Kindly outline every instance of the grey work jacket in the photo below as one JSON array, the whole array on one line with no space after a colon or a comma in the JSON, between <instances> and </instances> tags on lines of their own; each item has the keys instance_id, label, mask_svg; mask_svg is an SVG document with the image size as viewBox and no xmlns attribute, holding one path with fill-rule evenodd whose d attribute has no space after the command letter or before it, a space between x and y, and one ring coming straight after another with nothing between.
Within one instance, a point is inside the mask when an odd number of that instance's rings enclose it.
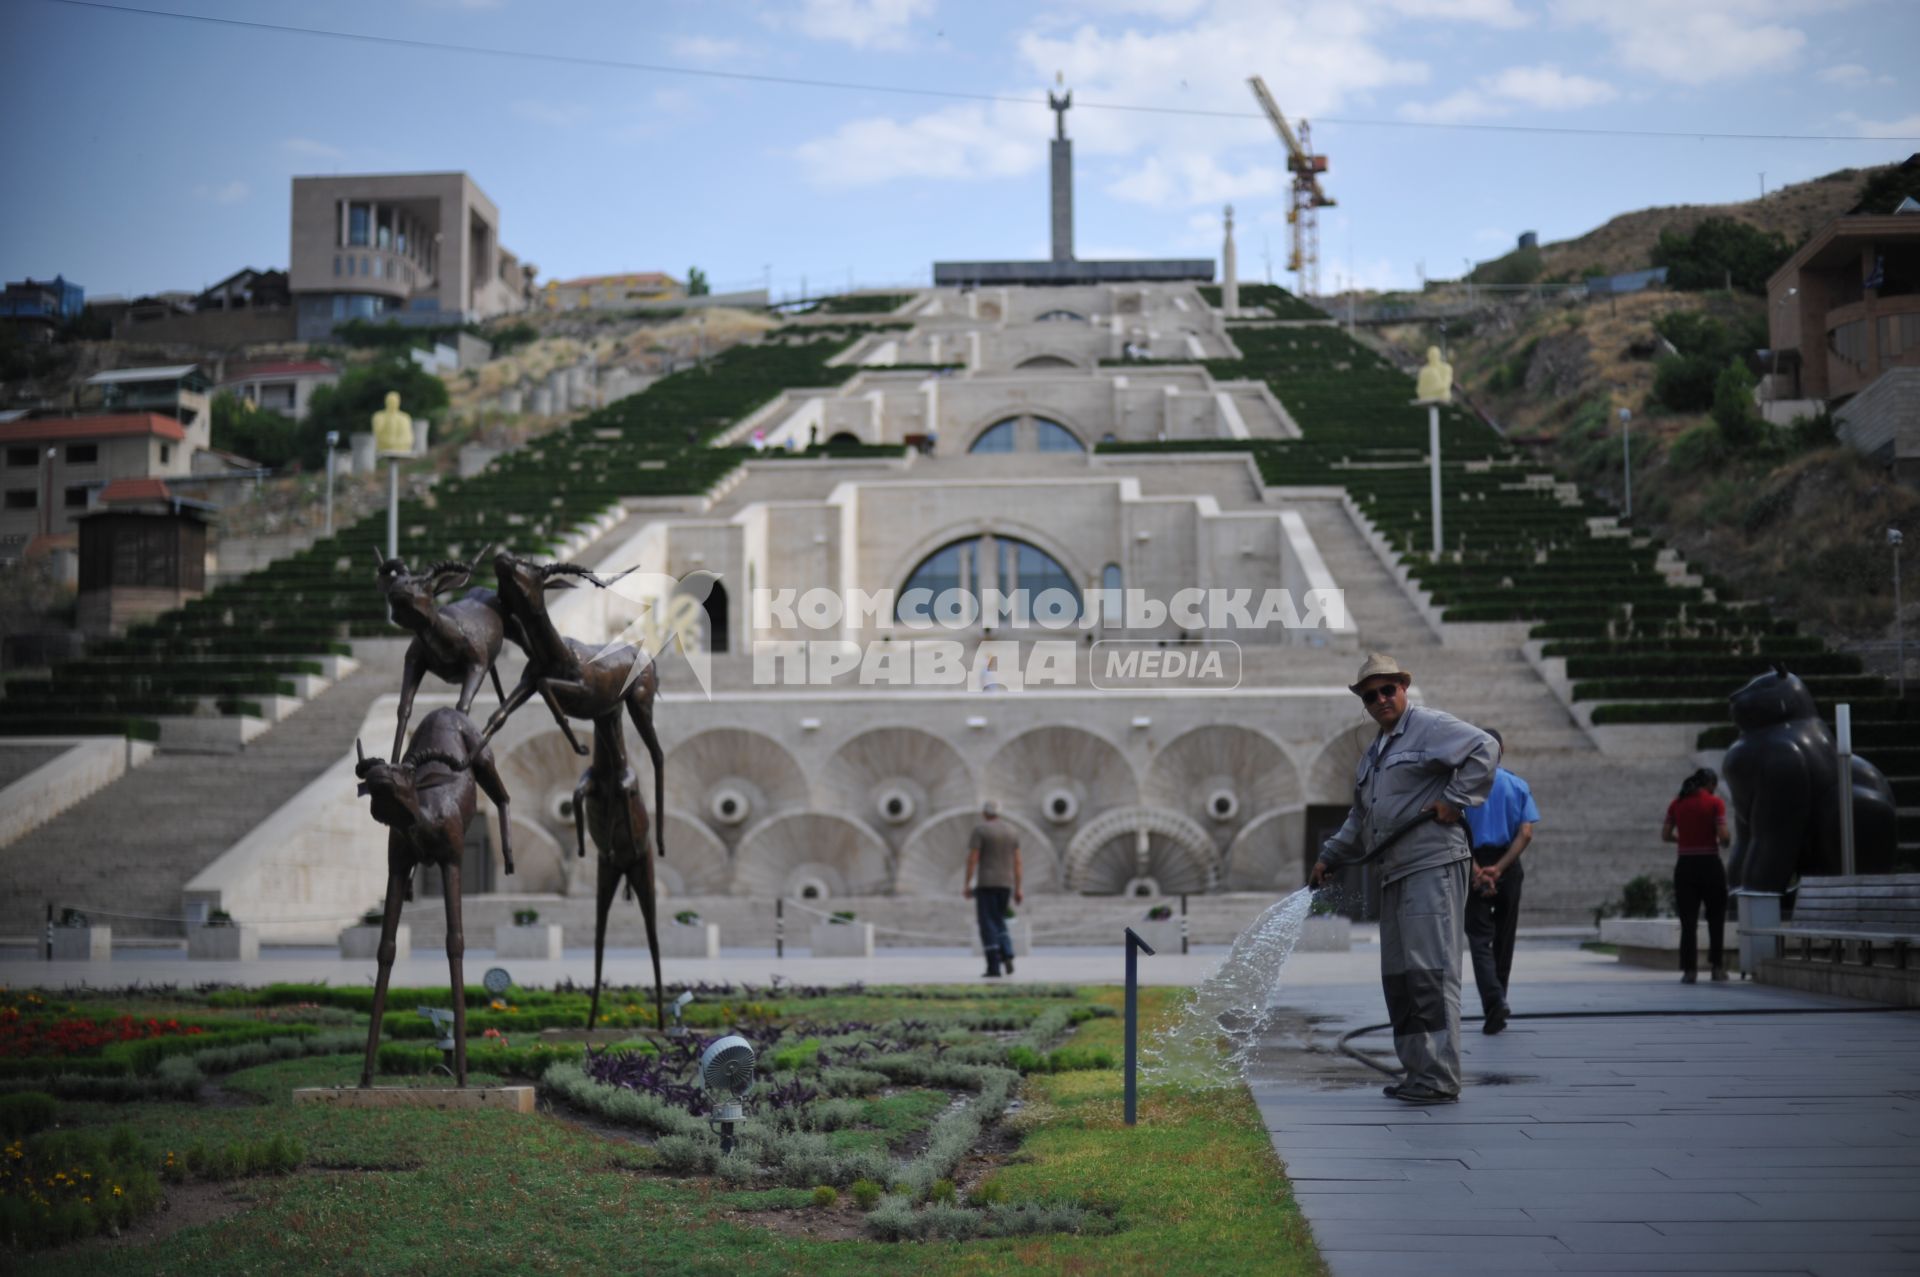
<instances>
[{"instance_id":1,"label":"grey work jacket","mask_svg":"<svg viewBox=\"0 0 1920 1277\"><path fill-rule=\"evenodd\" d=\"M1422 706L1409 706L1391 733L1377 737L1355 766L1354 804L1341 828L1324 843L1319 859L1335 868L1368 852L1384 836L1438 800L1460 809L1482 804L1492 787L1498 754L1492 738L1478 728L1444 712ZM1417 872L1471 857L1465 821L1449 826L1434 822L1417 827L1394 844L1379 862L1384 884Z\"/></svg>"}]
</instances>

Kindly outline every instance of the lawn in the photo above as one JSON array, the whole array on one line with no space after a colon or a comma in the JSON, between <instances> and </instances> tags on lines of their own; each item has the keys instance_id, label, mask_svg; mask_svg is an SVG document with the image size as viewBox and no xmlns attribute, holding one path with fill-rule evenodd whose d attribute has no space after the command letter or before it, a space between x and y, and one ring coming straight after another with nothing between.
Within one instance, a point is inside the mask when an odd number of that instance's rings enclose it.
<instances>
[{"instance_id":1,"label":"lawn","mask_svg":"<svg viewBox=\"0 0 1920 1277\"><path fill-rule=\"evenodd\" d=\"M359 1076L364 990L315 988L87 995L0 994L0 1255L37 1273L331 1271L469 1274L603 1268L654 1273L866 1273L907 1262L920 1273L1135 1272L1319 1274L1324 1270L1247 1092L1143 1090L1137 1127L1122 1125L1120 991L1110 988L794 988L698 989L691 1045L665 1041L645 1026L644 1007L589 1049L559 1026L584 1024L584 1001L576 991L510 990L499 1006L472 990L472 1083L532 1082L540 1088L536 1115L294 1105L296 1087L351 1085ZM721 1159L688 1070L699 1047L726 1029L754 1042L761 1072L737 1152ZM379 1085L444 1085L411 1011L445 990L396 991ZM1142 991L1143 1027L1166 1020L1180 991Z\"/></svg>"}]
</instances>

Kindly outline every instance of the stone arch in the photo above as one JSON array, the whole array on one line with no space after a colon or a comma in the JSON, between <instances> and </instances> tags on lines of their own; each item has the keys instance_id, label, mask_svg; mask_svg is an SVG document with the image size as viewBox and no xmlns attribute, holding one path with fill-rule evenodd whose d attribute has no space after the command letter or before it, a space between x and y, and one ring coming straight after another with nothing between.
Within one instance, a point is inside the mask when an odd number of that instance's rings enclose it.
<instances>
[{"instance_id":1,"label":"stone arch","mask_svg":"<svg viewBox=\"0 0 1920 1277\"><path fill-rule=\"evenodd\" d=\"M1354 801L1354 773L1359 760L1378 734L1378 727L1371 723L1358 723L1336 735L1323 746L1309 767L1307 778L1307 801L1318 804L1348 806Z\"/></svg>"},{"instance_id":2,"label":"stone arch","mask_svg":"<svg viewBox=\"0 0 1920 1277\"><path fill-rule=\"evenodd\" d=\"M520 829L536 830L555 846L576 847L576 833L571 816L572 793L588 763L575 753L557 729L551 726L526 737L505 751L496 750L497 768L511 798L517 873L512 877L494 879L513 892L560 890L560 886L532 887L526 885L535 873L531 857L527 861L527 876L523 878ZM652 804L650 765L635 741L630 751L649 809ZM498 821L486 820L489 849L496 863L496 875L504 873L498 842ZM586 729L581 725L575 729L586 744ZM543 881L553 875L538 871Z\"/></svg>"},{"instance_id":3,"label":"stone arch","mask_svg":"<svg viewBox=\"0 0 1920 1277\"><path fill-rule=\"evenodd\" d=\"M1058 845L1065 845L1086 822L1103 812L1139 802L1139 784L1132 767L1120 749L1104 737L1082 728L1058 724L1030 729L1007 742L992 756L984 776L984 796L999 801L1004 811L1024 817L1027 822L1044 831Z\"/></svg>"},{"instance_id":4,"label":"stone arch","mask_svg":"<svg viewBox=\"0 0 1920 1277\"><path fill-rule=\"evenodd\" d=\"M910 833L933 813L959 807L977 807L978 788L973 772L957 749L942 738L920 728L898 725L873 728L852 737L837 749L817 777L820 806L850 815L871 825L897 850Z\"/></svg>"},{"instance_id":5,"label":"stone arch","mask_svg":"<svg viewBox=\"0 0 1920 1277\"><path fill-rule=\"evenodd\" d=\"M817 888L820 899L888 893L892 875L886 843L866 823L835 813L799 811L775 815L753 827L742 840L735 859L731 893L764 897L802 897L810 887Z\"/></svg>"},{"instance_id":6,"label":"stone arch","mask_svg":"<svg viewBox=\"0 0 1920 1277\"><path fill-rule=\"evenodd\" d=\"M1217 850L1223 854L1247 825L1274 808L1302 803L1302 790L1298 769L1281 745L1258 730L1239 725L1219 724L1190 729L1159 750L1148 767L1142 794L1144 803L1183 812L1209 833Z\"/></svg>"},{"instance_id":7,"label":"stone arch","mask_svg":"<svg viewBox=\"0 0 1920 1277\"><path fill-rule=\"evenodd\" d=\"M1054 308L1038 314L1033 322L1075 322L1084 323L1088 322L1087 317L1081 313L1065 308Z\"/></svg>"},{"instance_id":8,"label":"stone arch","mask_svg":"<svg viewBox=\"0 0 1920 1277\"><path fill-rule=\"evenodd\" d=\"M1067 889L1087 894L1118 894L1131 883L1150 879L1160 894L1214 891L1220 883L1220 860L1206 831L1184 814L1162 808L1131 806L1108 811L1087 822L1074 836L1062 861Z\"/></svg>"},{"instance_id":9,"label":"stone arch","mask_svg":"<svg viewBox=\"0 0 1920 1277\"><path fill-rule=\"evenodd\" d=\"M670 875L679 894L727 894L730 885L732 866L727 845L713 829L702 820L675 809L670 804L665 819L665 839L670 850L667 857L655 859L655 874L664 880Z\"/></svg>"},{"instance_id":10,"label":"stone arch","mask_svg":"<svg viewBox=\"0 0 1920 1277\"><path fill-rule=\"evenodd\" d=\"M1013 364L1014 370L1048 369L1061 368L1080 369L1082 365L1070 357L1052 352L1041 352L1026 357Z\"/></svg>"},{"instance_id":11,"label":"stone arch","mask_svg":"<svg viewBox=\"0 0 1920 1277\"><path fill-rule=\"evenodd\" d=\"M941 811L920 824L906 840L895 873L894 890L898 895L959 899L967 853L967 837L981 817L976 803ZM1021 845L1023 889L1030 892L1058 892L1062 887L1059 860L1053 844L1043 831L1020 814L1008 812L1000 817L1016 830Z\"/></svg>"},{"instance_id":12,"label":"stone arch","mask_svg":"<svg viewBox=\"0 0 1920 1277\"><path fill-rule=\"evenodd\" d=\"M505 890L518 894L571 894L568 861L574 854L573 834L569 830L565 844L560 842L545 823L524 818L516 812L509 820L515 857L515 874L507 877L496 837L490 829L488 851L494 862L493 880ZM497 822L489 819L488 824L497 830Z\"/></svg>"},{"instance_id":13,"label":"stone arch","mask_svg":"<svg viewBox=\"0 0 1920 1277\"><path fill-rule=\"evenodd\" d=\"M769 817L783 812L803 809L810 805L810 790L802 769L788 750L769 735L741 728L715 728L696 734L674 748L666 758L666 804L669 809L697 815L729 848L737 848L747 830Z\"/></svg>"},{"instance_id":14,"label":"stone arch","mask_svg":"<svg viewBox=\"0 0 1920 1277\"><path fill-rule=\"evenodd\" d=\"M1224 876L1228 890L1287 892L1304 883L1302 853L1305 830L1305 804L1295 804L1267 811L1248 822L1233 841L1227 853Z\"/></svg>"},{"instance_id":15,"label":"stone arch","mask_svg":"<svg viewBox=\"0 0 1920 1277\"><path fill-rule=\"evenodd\" d=\"M966 450L970 450L982 435L995 426L1010 419L1042 418L1055 423L1064 428L1090 452L1095 434L1078 419L1077 414L1063 412L1044 404L1004 402L993 410L977 416L957 432Z\"/></svg>"}]
</instances>

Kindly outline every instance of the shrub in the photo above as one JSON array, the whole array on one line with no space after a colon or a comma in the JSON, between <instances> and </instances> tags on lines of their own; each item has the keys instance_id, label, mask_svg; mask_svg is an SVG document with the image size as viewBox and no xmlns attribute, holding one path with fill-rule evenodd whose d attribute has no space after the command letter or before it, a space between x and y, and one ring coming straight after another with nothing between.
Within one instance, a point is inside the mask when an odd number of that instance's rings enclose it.
<instances>
[{"instance_id":1,"label":"shrub","mask_svg":"<svg viewBox=\"0 0 1920 1277\"><path fill-rule=\"evenodd\" d=\"M1659 916L1660 898L1660 883L1650 875L1640 875L1629 881L1622 890L1621 916L1631 918L1650 918Z\"/></svg>"},{"instance_id":2,"label":"shrub","mask_svg":"<svg viewBox=\"0 0 1920 1277\"><path fill-rule=\"evenodd\" d=\"M512 919L514 926L532 926L538 923L539 916L538 911L531 909L522 909L513 911Z\"/></svg>"},{"instance_id":3,"label":"shrub","mask_svg":"<svg viewBox=\"0 0 1920 1277\"><path fill-rule=\"evenodd\" d=\"M1668 451L1668 465L1681 474L1699 473L1717 467L1726 460L1726 451L1719 430L1709 422L1688 429L1676 438Z\"/></svg>"},{"instance_id":4,"label":"shrub","mask_svg":"<svg viewBox=\"0 0 1920 1277\"><path fill-rule=\"evenodd\" d=\"M1755 379L1744 363L1736 360L1728 364L1719 372L1714 387L1711 414L1722 439L1730 450L1746 450L1759 440L1764 424L1756 410L1752 396Z\"/></svg>"},{"instance_id":5,"label":"shrub","mask_svg":"<svg viewBox=\"0 0 1920 1277\"><path fill-rule=\"evenodd\" d=\"M879 1183L869 1179L862 1178L854 1181L849 1187L849 1192L857 1206L864 1211L872 1209L880 1200L884 1191Z\"/></svg>"},{"instance_id":6,"label":"shrub","mask_svg":"<svg viewBox=\"0 0 1920 1277\"><path fill-rule=\"evenodd\" d=\"M1668 267L1667 285L1678 290L1706 290L1730 286L1749 293L1764 294L1767 280L1787 259L1792 251L1781 236L1726 217L1710 217L1697 224L1690 232L1663 231L1651 254L1653 265Z\"/></svg>"},{"instance_id":7,"label":"shrub","mask_svg":"<svg viewBox=\"0 0 1920 1277\"><path fill-rule=\"evenodd\" d=\"M31 1091L0 1096L0 1136L11 1138L35 1133L53 1124L57 1110L53 1097L43 1092Z\"/></svg>"},{"instance_id":8,"label":"shrub","mask_svg":"<svg viewBox=\"0 0 1920 1277\"><path fill-rule=\"evenodd\" d=\"M814 1206L821 1209L830 1209L838 1205L839 1191L831 1185L821 1185L814 1188L811 1199Z\"/></svg>"},{"instance_id":9,"label":"shrub","mask_svg":"<svg viewBox=\"0 0 1920 1277\"><path fill-rule=\"evenodd\" d=\"M958 1196L956 1187L950 1178L941 1178L934 1182L928 1191L928 1201L937 1204L951 1206L957 1203Z\"/></svg>"},{"instance_id":10,"label":"shrub","mask_svg":"<svg viewBox=\"0 0 1920 1277\"><path fill-rule=\"evenodd\" d=\"M980 1180L968 1195L969 1204L977 1208L1000 1204L1007 1201L1007 1190L1000 1180L993 1178Z\"/></svg>"},{"instance_id":11,"label":"shrub","mask_svg":"<svg viewBox=\"0 0 1920 1277\"><path fill-rule=\"evenodd\" d=\"M1665 356L1656 363L1653 394L1656 401L1671 411L1684 413L1704 412L1712 406L1716 384L1721 362L1706 356L1685 354L1678 356Z\"/></svg>"},{"instance_id":12,"label":"shrub","mask_svg":"<svg viewBox=\"0 0 1920 1277\"><path fill-rule=\"evenodd\" d=\"M159 1181L149 1168L153 1155L123 1126L104 1139L95 1132L49 1132L12 1143L0 1163L0 1243L24 1249L62 1244L105 1232L114 1233L160 1206Z\"/></svg>"}]
</instances>

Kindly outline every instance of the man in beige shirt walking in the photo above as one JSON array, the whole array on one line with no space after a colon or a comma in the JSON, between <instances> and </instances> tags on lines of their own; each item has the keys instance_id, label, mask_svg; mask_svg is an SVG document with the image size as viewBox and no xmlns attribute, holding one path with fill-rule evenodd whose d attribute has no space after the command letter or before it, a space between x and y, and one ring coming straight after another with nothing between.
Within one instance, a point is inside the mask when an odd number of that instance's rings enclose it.
<instances>
[{"instance_id":1,"label":"man in beige shirt walking","mask_svg":"<svg viewBox=\"0 0 1920 1277\"><path fill-rule=\"evenodd\" d=\"M986 977L997 977L1014 972L1014 948L1007 922L1009 903L1023 903L1021 855L1017 833L999 817L999 805L990 799L982 807L982 819L971 831L963 887L964 897L974 900L980 935L987 962Z\"/></svg>"}]
</instances>

